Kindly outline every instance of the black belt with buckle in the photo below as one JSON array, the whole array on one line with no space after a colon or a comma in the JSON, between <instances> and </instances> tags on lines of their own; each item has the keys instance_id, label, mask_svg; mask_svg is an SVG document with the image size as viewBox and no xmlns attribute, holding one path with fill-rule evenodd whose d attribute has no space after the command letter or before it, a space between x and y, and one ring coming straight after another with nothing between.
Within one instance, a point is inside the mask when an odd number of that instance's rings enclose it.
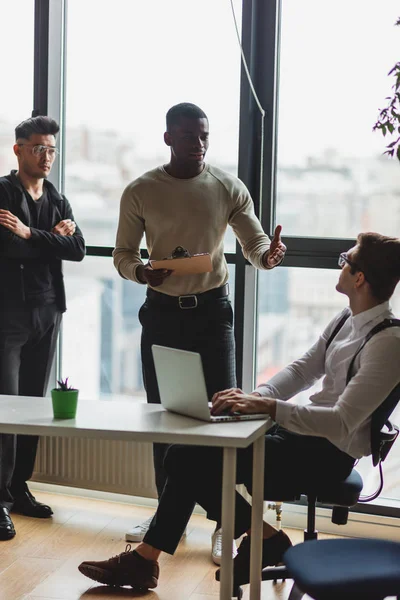
<instances>
[{"instance_id":1,"label":"black belt with buckle","mask_svg":"<svg viewBox=\"0 0 400 600\"><path fill-rule=\"evenodd\" d=\"M158 292L151 288L147 288L147 299L152 303L183 309L193 309L215 299L223 298L229 296L229 285L227 284L218 288L215 288L203 293L177 296L172 296Z\"/></svg>"}]
</instances>

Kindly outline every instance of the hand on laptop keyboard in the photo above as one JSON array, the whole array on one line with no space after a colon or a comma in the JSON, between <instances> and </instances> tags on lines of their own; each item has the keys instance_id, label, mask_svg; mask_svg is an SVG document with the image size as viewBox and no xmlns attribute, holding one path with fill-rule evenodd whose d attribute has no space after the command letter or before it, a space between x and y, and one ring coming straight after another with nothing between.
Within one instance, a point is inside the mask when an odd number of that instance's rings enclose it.
<instances>
[{"instance_id":1,"label":"hand on laptop keyboard","mask_svg":"<svg viewBox=\"0 0 400 600\"><path fill-rule=\"evenodd\" d=\"M219 416L237 416L241 414L240 412L234 411L232 413L231 409L228 408L219 413Z\"/></svg>"}]
</instances>

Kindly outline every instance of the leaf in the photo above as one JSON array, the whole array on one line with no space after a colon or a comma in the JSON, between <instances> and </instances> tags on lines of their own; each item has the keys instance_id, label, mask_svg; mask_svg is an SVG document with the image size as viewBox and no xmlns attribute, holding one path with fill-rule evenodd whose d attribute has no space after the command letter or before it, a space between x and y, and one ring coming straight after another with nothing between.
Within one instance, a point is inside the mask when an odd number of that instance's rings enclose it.
<instances>
[{"instance_id":1,"label":"leaf","mask_svg":"<svg viewBox=\"0 0 400 600\"><path fill-rule=\"evenodd\" d=\"M59 389L63 391L67 391L73 389L72 386L68 385L69 376L65 380L61 379L62 380L56 380L59 386L58 390Z\"/></svg>"},{"instance_id":2,"label":"leaf","mask_svg":"<svg viewBox=\"0 0 400 600\"><path fill-rule=\"evenodd\" d=\"M394 84L392 78L392 84L391 88L392 92L392 96L385 97L388 102L387 108L379 109L379 116L376 122L373 126L373 131L380 130L384 138L389 131L391 136L394 132L400 133L400 60L393 65L388 74L388 76L394 77ZM398 159L400 162L400 137L394 142L388 144L384 153L393 156L395 151ZM396 26L400 26L400 16L395 23Z\"/></svg>"}]
</instances>

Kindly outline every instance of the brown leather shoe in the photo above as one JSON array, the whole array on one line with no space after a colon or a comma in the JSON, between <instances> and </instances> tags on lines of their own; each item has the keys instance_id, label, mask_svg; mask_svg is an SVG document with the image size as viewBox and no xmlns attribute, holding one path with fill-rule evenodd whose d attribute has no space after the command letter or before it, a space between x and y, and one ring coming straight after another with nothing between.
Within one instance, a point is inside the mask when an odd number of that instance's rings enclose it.
<instances>
[{"instance_id":1,"label":"brown leather shoe","mask_svg":"<svg viewBox=\"0 0 400 600\"><path fill-rule=\"evenodd\" d=\"M159 565L157 561L146 560L135 551L131 551L131 545L128 544L124 552L107 560L101 561L85 561L80 564L78 568L81 573L92 580L105 584L119 587L128 585L135 589L140 590L152 589L158 586L159 569Z\"/></svg>"},{"instance_id":2,"label":"brown leather shoe","mask_svg":"<svg viewBox=\"0 0 400 600\"><path fill-rule=\"evenodd\" d=\"M263 540L262 553L262 568L278 565L282 560L283 554L292 544L290 538L282 530L271 537ZM239 586L249 583L250 579L250 552L251 536L245 536L242 541L238 549L238 553L234 561L234 578L233 587L235 592ZM220 569L217 569L215 576L216 581L220 581Z\"/></svg>"}]
</instances>

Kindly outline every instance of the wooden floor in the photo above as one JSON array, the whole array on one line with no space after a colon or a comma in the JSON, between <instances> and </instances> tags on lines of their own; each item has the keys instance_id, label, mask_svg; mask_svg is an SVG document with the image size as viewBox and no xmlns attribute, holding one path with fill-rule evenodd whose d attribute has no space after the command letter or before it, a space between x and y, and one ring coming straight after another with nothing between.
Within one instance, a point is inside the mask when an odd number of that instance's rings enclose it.
<instances>
[{"instance_id":1,"label":"wooden floor","mask_svg":"<svg viewBox=\"0 0 400 600\"><path fill-rule=\"evenodd\" d=\"M0 543L0 600L79 600L109 600L140 597L130 588L111 588L93 583L78 572L77 565L84 560L102 560L125 550L124 533L129 528L152 514L151 508L137 507L99 500L39 492L35 492L38 499L51 505L54 511L53 519L35 519L13 514L13 519L17 533L15 539ZM188 535L181 543L174 557L164 554L160 558L161 574L158 587L153 591L139 596L146 600L215 600L219 593L219 585L214 579L215 568L210 557L210 537L213 530L213 524L200 515L194 515L189 523ZM270 581L263 584L263 599L274 600L286 600L290 589L290 581L274 585ZM302 531L286 530L295 544L302 540ZM246 587L244 598L248 598L248 585Z\"/></svg>"}]
</instances>

